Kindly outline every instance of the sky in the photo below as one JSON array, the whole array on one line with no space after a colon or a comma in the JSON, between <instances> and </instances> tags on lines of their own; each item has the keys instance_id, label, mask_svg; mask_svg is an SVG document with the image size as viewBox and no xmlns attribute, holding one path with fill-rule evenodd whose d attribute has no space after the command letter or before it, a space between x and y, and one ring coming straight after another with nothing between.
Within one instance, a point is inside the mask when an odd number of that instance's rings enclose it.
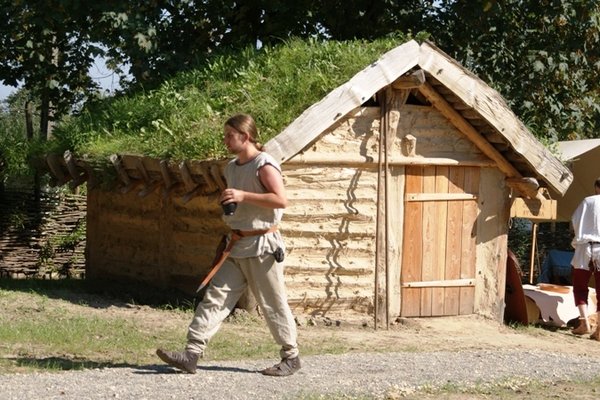
<instances>
[{"instance_id":1,"label":"sky","mask_svg":"<svg viewBox=\"0 0 600 400\"><path fill-rule=\"evenodd\" d=\"M6 99L6 97L12 93L15 89L15 88L8 86L7 86L0 84L0 101Z\"/></svg>"},{"instance_id":2,"label":"sky","mask_svg":"<svg viewBox=\"0 0 600 400\"><path fill-rule=\"evenodd\" d=\"M108 70L103 60L101 59L96 59L96 61L92 67L89 72L93 79L95 79L101 86L103 90L107 90L110 92L120 88L118 81L118 77ZM0 101L4 100L12 93L17 89L13 87L4 85L0 83Z\"/></svg>"}]
</instances>

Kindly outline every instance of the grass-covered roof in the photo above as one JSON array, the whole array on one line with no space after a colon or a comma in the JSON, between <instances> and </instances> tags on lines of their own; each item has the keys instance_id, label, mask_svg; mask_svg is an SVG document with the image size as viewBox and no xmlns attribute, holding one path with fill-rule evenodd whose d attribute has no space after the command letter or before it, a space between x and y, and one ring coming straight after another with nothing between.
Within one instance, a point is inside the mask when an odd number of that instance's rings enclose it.
<instances>
[{"instance_id":1,"label":"grass-covered roof","mask_svg":"<svg viewBox=\"0 0 600 400\"><path fill-rule=\"evenodd\" d=\"M197 69L182 73L165 82L157 89L126 96L105 99L87 107L55 128L51 151L62 152L68 149L79 157L94 160L106 159L110 154L132 154L175 159L197 159L220 158L227 154L222 142L222 126L227 117L240 111L255 116L260 133L260 140L263 144L281 131L306 109L388 51L410 38L396 36L370 42L360 41L315 41L290 40L277 46L217 54Z\"/></svg>"}]
</instances>

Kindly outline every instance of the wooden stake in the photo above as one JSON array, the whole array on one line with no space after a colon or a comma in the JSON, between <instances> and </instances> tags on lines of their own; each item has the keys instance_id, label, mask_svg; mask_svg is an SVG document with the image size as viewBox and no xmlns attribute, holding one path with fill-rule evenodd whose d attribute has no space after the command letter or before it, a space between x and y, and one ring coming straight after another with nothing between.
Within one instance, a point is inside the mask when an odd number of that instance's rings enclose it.
<instances>
[{"instance_id":1,"label":"wooden stake","mask_svg":"<svg viewBox=\"0 0 600 400\"><path fill-rule=\"evenodd\" d=\"M206 163L202 163L200 167L200 171L205 181L207 187L206 189L206 193L208 193L215 192L218 188L212 177L210 173L209 167Z\"/></svg>"},{"instance_id":2,"label":"wooden stake","mask_svg":"<svg viewBox=\"0 0 600 400\"><path fill-rule=\"evenodd\" d=\"M163 181L164 187L162 195L166 199L170 192L173 188L175 184L169 171L169 166L167 160L161 160L159 163L161 174Z\"/></svg>"},{"instance_id":3,"label":"wooden stake","mask_svg":"<svg viewBox=\"0 0 600 400\"><path fill-rule=\"evenodd\" d=\"M183 160L179 165L180 173L186 189L186 191L191 192L197 189L199 185L194 181L186 164Z\"/></svg>"},{"instance_id":4,"label":"wooden stake","mask_svg":"<svg viewBox=\"0 0 600 400\"><path fill-rule=\"evenodd\" d=\"M145 197L152 193L159 185L159 182L155 181L151 179L143 162L143 158L138 158L136 167L142 177L144 183L144 187L138 192L138 196Z\"/></svg>"},{"instance_id":5,"label":"wooden stake","mask_svg":"<svg viewBox=\"0 0 600 400\"><path fill-rule=\"evenodd\" d=\"M117 171L119 177L124 186L120 191L124 194L132 190L136 186L131 179L128 174L125 168L123 167L121 157L116 154L112 154L109 158L114 167Z\"/></svg>"}]
</instances>

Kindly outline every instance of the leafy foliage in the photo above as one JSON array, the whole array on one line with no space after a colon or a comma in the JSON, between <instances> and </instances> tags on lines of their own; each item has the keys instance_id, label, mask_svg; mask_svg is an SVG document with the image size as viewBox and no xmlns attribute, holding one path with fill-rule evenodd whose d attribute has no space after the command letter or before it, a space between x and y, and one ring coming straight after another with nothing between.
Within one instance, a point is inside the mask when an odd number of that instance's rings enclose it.
<instances>
[{"instance_id":1,"label":"leafy foliage","mask_svg":"<svg viewBox=\"0 0 600 400\"><path fill-rule=\"evenodd\" d=\"M426 25L434 40L443 49L501 92L517 115L526 122L538 137L544 137L550 141L597 137L600 124L600 95L598 84L600 77L600 3L583 0L479 0L470 2L441 1L443 12L432 14Z\"/></svg>"},{"instance_id":2,"label":"leafy foliage","mask_svg":"<svg viewBox=\"0 0 600 400\"><path fill-rule=\"evenodd\" d=\"M46 138L48 123L54 116L58 117L70 111L72 105L82 100L85 94L96 89L97 85L87 73L95 56L101 54L100 48L90 42L90 31L96 8L92 3L89 7L84 7L78 2L65 2L57 0L46 0L33 3L20 0L1 3L0 12L3 22L0 26L0 75L4 84L15 86L20 83L34 96L41 101L42 115L40 121L40 130L42 138Z\"/></svg>"},{"instance_id":3,"label":"leafy foliage","mask_svg":"<svg viewBox=\"0 0 600 400\"><path fill-rule=\"evenodd\" d=\"M356 40L343 42L293 39L277 46L265 46L259 50L248 47L241 51L228 51L214 56L197 69L179 74L156 89L131 96L108 99L89 104L76 118L72 118L57 127L54 133L61 150L70 149L81 155L87 154L91 158L103 158L112 153L130 153L179 159L219 158L227 154L222 142L222 125L228 116L237 112L247 112L254 116L261 131L260 139L263 143L278 133L311 105L378 58L386 51L401 44L406 38L393 37L369 42Z\"/></svg>"},{"instance_id":4,"label":"leafy foliage","mask_svg":"<svg viewBox=\"0 0 600 400\"><path fill-rule=\"evenodd\" d=\"M28 157L30 150L30 143L26 139L25 117L24 100L28 95L23 91L12 96L5 102L4 107L0 107L0 182L4 181L10 176L16 176L27 175L30 171L30 167L28 161Z\"/></svg>"}]
</instances>

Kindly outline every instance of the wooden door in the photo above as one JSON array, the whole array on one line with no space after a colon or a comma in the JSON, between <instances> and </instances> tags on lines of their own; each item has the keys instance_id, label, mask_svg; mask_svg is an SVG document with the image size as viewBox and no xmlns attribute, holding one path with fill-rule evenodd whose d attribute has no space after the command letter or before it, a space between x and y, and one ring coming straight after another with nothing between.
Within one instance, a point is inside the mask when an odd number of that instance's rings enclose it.
<instances>
[{"instance_id":1,"label":"wooden door","mask_svg":"<svg viewBox=\"0 0 600 400\"><path fill-rule=\"evenodd\" d=\"M477 198L479 183L479 167L420 166L407 166L405 171L404 226L401 262L401 316L435 316L469 314L474 313L475 255L475 240L477 209Z\"/></svg>"}]
</instances>

